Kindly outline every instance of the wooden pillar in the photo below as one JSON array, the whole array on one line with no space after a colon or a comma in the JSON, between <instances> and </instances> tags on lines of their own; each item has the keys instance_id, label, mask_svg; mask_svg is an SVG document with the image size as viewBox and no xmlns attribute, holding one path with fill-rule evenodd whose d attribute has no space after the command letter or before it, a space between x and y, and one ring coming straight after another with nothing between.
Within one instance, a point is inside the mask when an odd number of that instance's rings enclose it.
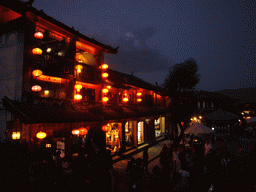
<instances>
[{"instance_id":1,"label":"wooden pillar","mask_svg":"<svg viewBox=\"0 0 256 192\"><path fill-rule=\"evenodd\" d=\"M133 122L133 147L137 147L138 143L137 134L137 121L133 121L132 124Z\"/></svg>"},{"instance_id":2,"label":"wooden pillar","mask_svg":"<svg viewBox=\"0 0 256 192\"><path fill-rule=\"evenodd\" d=\"M122 126L121 132L122 136L121 151L124 152L126 148L126 144L125 131L125 125L126 121L124 120L122 120L122 124L121 122Z\"/></svg>"}]
</instances>

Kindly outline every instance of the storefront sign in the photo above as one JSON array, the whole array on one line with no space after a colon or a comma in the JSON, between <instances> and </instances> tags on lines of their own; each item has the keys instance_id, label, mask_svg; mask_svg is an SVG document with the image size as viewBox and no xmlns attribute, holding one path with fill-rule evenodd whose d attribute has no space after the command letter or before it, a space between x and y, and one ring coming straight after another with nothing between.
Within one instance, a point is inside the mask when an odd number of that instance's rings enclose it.
<instances>
[{"instance_id":1,"label":"storefront sign","mask_svg":"<svg viewBox=\"0 0 256 192\"><path fill-rule=\"evenodd\" d=\"M56 83L58 83L65 84L66 82L66 80L62 78L55 77L44 75L42 75L36 78L36 79L40 80L45 81Z\"/></svg>"}]
</instances>

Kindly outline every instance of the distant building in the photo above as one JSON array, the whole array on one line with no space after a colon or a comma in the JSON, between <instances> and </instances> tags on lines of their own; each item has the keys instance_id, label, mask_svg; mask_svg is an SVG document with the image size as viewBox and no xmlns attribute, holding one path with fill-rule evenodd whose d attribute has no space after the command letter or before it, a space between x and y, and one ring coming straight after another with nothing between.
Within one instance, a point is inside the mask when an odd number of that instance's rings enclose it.
<instances>
[{"instance_id":1,"label":"distant building","mask_svg":"<svg viewBox=\"0 0 256 192\"><path fill-rule=\"evenodd\" d=\"M167 103L168 98L162 94L162 89L133 76L109 69L104 63L104 54L116 54L118 49L101 43L92 38L87 37L73 29L47 15L42 11L38 11L30 5L16 1L0 1L0 23L1 27L0 42L0 82L1 89L0 132L1 140L10 139L18 139L25 142L34 143L44 142L45 146L58 148L71 151L78 142L85 143L85 137L96 133L103 134L106 139L106 147L112 150L125 150L131 147L135 147L145 142L152 141L165 132L166 124L168 120ZM39 132L46 133L46 138L41 140L36 137Z\"/></svg>"}]
</instances>

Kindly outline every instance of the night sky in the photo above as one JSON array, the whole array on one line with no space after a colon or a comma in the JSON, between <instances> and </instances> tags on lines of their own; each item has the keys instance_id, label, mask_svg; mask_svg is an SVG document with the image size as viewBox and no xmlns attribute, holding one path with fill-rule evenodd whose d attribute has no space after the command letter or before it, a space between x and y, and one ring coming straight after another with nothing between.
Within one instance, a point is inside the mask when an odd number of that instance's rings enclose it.
<instances>
[{"instance_id":1,"label":"night sky","mask_svg":"<svg viewBox=\"0 0 256 192\"><path fill-rule=\"evenodd\" d=\"M255 78L256 67L254 67L255 63L255 0L141 0L35 0L32 6L39 10L43 10L46 14L69 26L74 28L86 36L95 38L99 42L115 47L120 46L118 54L105 54L105 61L111 69L134 75L153 84L156 82L161 85L167 75L169 67L176 63L180 63L189 58L194 58L199 66L199 74L201 74L201 79L197 88L201 90L212 91L249 87L256 87Z\"/></svg>"}]
</instances>

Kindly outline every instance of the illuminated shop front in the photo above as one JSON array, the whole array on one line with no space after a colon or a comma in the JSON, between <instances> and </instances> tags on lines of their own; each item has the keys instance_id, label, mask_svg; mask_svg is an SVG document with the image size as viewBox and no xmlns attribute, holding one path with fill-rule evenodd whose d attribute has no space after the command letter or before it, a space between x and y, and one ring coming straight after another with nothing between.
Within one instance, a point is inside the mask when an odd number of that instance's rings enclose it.
<instances>
[{"instance_id":1,"label":"illuminated shop front","mask_svg":"<svg viewBox=\"0 0 256 192\"><path fill-rule=\"evenodd\" d=\"M165 117L160 117L154 120L155 133L155 137L157 137L161 136L161 134L165 133Z\"/></svg>"},{"instance_id":2,"label":"illuminated shop front","mask_svg":"<svg viewBox=\"0 0 256 192\"><path fill-rule=\"evenodd\" d=\"M121 137L122 139L121 134L122 124L120 123L112 123L108 124L109 126L109 128L106 133L106 145L107 149L109 149L112 151L110 152L115 152L120 150L121 146Z\"/></svg>"},{"instance_id":3,"label":"illuminated shop front","mask_svg":"<svg viewBox=\"0 0 256 192\"><path fill-rule=\"evenodd\" d=\"M129 122L126 122L125 126L125 130L126 146L128 148L133 147L133 142L134 144L133 137L134 139L133 132L133 122L131 121L127 121Z\"/></svg>"},{"instance_id":4,"label":"illuminated shop front","mask_svg":"<svg viewBox=\"0 0 256 192\"><path fill-rule=\"evenodd\" d=\"M137 134L138 144L142 143L143 141L144 143L144 122L143 121L139 121L137 124Z\"/></svg>"}]
</instances>

